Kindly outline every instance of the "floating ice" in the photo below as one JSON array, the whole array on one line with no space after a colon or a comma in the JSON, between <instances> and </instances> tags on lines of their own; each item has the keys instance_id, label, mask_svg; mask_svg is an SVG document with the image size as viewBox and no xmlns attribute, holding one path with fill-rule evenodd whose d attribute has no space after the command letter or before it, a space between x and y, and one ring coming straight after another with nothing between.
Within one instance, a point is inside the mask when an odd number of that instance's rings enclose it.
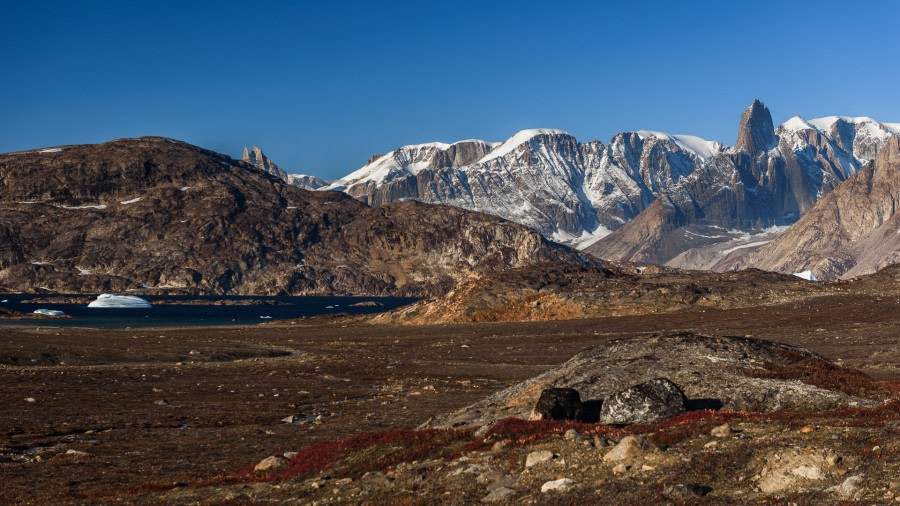
<instances>
[{"instance_id":1,"label":"floating ice","mask_svg":"<svg viewBox=\"0 0 900 506\"><path fill-rule=\"evenodd\" d=\"M39 314L49 316L61 316L65 315L64 311L41 308L33 311L34 314Z\"/></svg>"},{"instance_id":2,"label":"floating ice","mask_svg":"<svg viewBox=\"0 0 900 506\"><path fill-rule=\"evenodd\" d=\"M148 308L152 307L151 303L146 300L136 296L127 295L101 294L87 306L91 308Z\"/></svg>"}]
</instances>

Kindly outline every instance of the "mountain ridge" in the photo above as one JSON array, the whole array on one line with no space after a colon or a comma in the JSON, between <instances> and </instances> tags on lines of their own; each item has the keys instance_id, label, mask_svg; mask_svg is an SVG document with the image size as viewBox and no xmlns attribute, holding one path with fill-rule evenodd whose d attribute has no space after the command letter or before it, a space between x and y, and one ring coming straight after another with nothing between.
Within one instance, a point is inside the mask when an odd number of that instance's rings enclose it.
<instances>
[{"instance_id":1,"label":"mountain ridge","mask_svg":"<svg viewBox=\"0 0 900 506\"><path fill-rule=\"evenodd\" d=\"M645 211L666 191L666 198L657 206L666 207L665 201L696 200L697 188L705 184L733 187L740 181L745 189L714 206L726 211L750 213L732 223L701 223L697 226L723 226L753 233L795 222L812 204L877 154L886 139L900 130L900 123L879 123L867 117L833 116L800 121L810 128L797 128L797 116L775 127L766 104L756 99L743 113L734 147L689 135L644 130L618 133L607 143L599 141L580 142L562 129L523 129L500 143L471 139L449 143L437 142L408 145L372 157L366 165L319 189L342 191L370 205L409 200L443 204L489 213L534 228L550 239L583 249L598 243ZM636 261L677 262L676 257L689 251L687 242L680 239L663 257L621 247L594 248L603 257ZM681 209L676 214L688 219L676 228L696 222L709 212ZM730 158L729 167L713 167L724 157ZM677 215L665 220L678 222ZM764 198L752 193L763 191ZM781 146L780 139L791 141Z\"/></svg>"}]
</instances>

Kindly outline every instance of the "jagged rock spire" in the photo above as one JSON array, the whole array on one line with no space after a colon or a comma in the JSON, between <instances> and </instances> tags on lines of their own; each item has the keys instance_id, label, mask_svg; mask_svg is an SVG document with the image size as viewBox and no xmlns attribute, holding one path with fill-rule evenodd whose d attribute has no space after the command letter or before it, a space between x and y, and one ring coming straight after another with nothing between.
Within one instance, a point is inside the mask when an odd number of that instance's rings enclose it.
<instances>
[{"instance_id":1,"label":"jagged rock spire","mask_svg":"<svg viewBox=\"0 0 900 506\"><path fill-rule=\"evenodd\" d=\"M749 108L744 111L741 117L738 137L735 146L738 150L743 149L752 155L773 148L777 143L772 118L769 110L760 100L756 99Z\"/></svg>"},{"instance_id":2,"label":"jagged rock spire","mask_svg":"<svg viewBox=\"0 0 900 506\"><path fill-rule=\"evenodd\" d=\"M250 151L245 145L242 156L242 160L274 176L287 180L287 173L270 160L262 151L259 147L255 146Z\"/></svg>"}]
</instances>

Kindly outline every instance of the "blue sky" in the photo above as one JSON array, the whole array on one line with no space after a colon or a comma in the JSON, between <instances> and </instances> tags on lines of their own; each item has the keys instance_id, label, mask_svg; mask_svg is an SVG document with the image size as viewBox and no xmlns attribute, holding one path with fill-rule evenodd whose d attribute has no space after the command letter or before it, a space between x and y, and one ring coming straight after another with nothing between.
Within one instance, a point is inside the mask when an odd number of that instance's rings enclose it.
<instances>
[{"instance_id":1,"label":"blue sky","mask_svg":"<svg viewBox=\"0 0 900 506\"><path fill-rule=\"evenodd\" d=\"M777 124L798 113L807 118L834 114L871 116L882 121L900 122L900 44L896 38L900 1L860 1L850 2L812 1L753 2L468 2L228 2L9 2L4 6L0 34L0 152L145 135L173 137L238 157L244 144L259 145L277 163L289 170L333 179L361 166L371 154L388 151L402 144L475 138L501 140L526 127L562 128L582 140L607 140L618 131L645 129L692 134L733 144L740 112L756 97L766 101Z\"/></svg>"}]
</instances>

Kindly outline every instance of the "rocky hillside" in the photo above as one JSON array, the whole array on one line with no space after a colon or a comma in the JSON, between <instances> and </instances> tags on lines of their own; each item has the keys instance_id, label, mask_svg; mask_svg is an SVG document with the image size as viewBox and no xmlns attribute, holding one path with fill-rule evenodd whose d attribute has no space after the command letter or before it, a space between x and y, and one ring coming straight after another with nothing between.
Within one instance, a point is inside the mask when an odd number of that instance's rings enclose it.
<instances>
[{"instance_id":1,"label":"rocky hillside","mask_svg":"<svg viewBox=\"0 0 900 506\"><path fill-rule=\"evenodd\" d=\"M703 166L673 187L665 190L636 218L589 248L588 252L603 258L655 263L688 268L716 268L717 264L736 251L768 241L810 209L814 203L852 175L891 138L898 129L896 124L882 124L868 118L832 117L806 121L796 116L773 131L771 113L761 102L756 101L742 114L736 146L710 158Z\"/></svg>"},{"instance_id":2,"label":"rocky hillside","mask_svg":"<svg viewBox=\"0 0 900 506\"><path fill-rule=\"evenodd\" d=\"M522 226L479 213L411 202L372 208L339 192L312 192L297 188L246 163L178 141L150 137L115 141L97 145L69 146L0 155L0 290L77 292L178 290L207 293L256 294L361 294L430 296L445 293L461 280L546 260L582 263L586 260L572 250L552 243Z\"/></svg>"},{"instance_id":3,"label":"rocky hillside","mask_svg":"<svg viewBox=\"0 0 900 506\"><path fill-rule=\"evenodd\" d=\"M374 323L429 324L438 323L498 321L505 322L559 320L676 312L716 308L723 309L773 304L823 295L842 288L823 284L810 283L796 277L751 269L745 271L721 273L687 271L649 266L596 267L554 263L544 263L505 271L462 283L443 297L423 301L374 317Z\"/></svg>"},{"instance_id":4,"label":"rocky hillside","mask_svg":"<svg viewBox=\"0 0 900 506\"><path fill-rule=\"evenodd\" d=\"M888 265L900 262L900 146L900 137L894 137L882 148L874 162L865 166L852 177L816 203L808 213L776 240L763 246L744 257L723 266L723 268L755 267L782 272L798 272L811 270L817 279L831 279L872 273Z\"/></svg>"}]
</instances>

